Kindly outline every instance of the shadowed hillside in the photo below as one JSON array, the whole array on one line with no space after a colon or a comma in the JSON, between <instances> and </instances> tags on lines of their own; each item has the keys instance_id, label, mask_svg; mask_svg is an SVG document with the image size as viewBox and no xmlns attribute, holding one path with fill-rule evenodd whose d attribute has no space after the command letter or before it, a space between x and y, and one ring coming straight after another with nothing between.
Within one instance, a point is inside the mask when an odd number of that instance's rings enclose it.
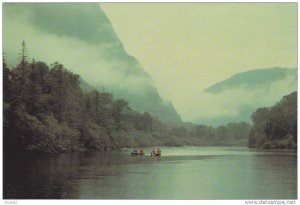
<instances>
[{"instance_id":1,"label":"shadowed hillside","mask_svg":"<svg viewBox=\"0 0 300 205\"><path fill-rule=\"evenodd\" d=\"M112 93L116 96L127 100L130 106L141 112L147 111L167 123L176 124L181 123L181 119L174 108L171 103L163 101L153 83L152 79L143 69L137 60L133 57L127 54L122 44L115 33L110 22L97 3L88 3L90 4L79 3L69 4L65 3L21 4L14 4L4 3L3 22L3 42L8 66L15 66L17 57L18 44L24 40L28 43L30 52L29 55L41 60L49 64L56 61L63 62L65 66L72 69L72 71L80 75L86 82L100 91L104 89Z\"/></svg>"}]
</instances>

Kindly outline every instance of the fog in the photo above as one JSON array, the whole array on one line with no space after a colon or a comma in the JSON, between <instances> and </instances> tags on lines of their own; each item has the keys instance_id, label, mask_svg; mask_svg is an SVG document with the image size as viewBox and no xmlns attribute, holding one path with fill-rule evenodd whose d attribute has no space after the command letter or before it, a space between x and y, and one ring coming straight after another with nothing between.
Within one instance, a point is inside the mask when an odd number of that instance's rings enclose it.
<instances>
[{"instance_id":1,"label":"fog","mask_svg":"<svg viewBox=\"0 0 300 205\"><path fill-rule=\"evenodd\" d=\"M187 118L191 121L195 121L200 123L219 124L219 121L226 121L234 119L237 121L250 121L252 112L261 107L266 107L274 105L278 101L285 95L297 90L297 83L296 76L291 74L286 76L286 78L276 81L270 84L266 84L255 87L240 86L235 88L229 88L222 92L214 94L203 91L190 97L194 99L197 95L196 103L189 103L189 107L181 107L180 112L186 114L182 116ZM187 104L190 99L185 99Z\"/></svg>"},{"instance_id":2,"label":"fog","mask_svg":"<svg viewBox=\"0 0 300 205\"><path fill-rule=\"evenodd\" d=\"M251 106L249 107L264 106L274 103L291 90L284 82L279 89L273 89L270 93L266 91L268 87L250 90L239 88L215 95L201 92L205 88L229 78L235 74L260 68L284 67L293 68L297 66L297 4L290 4L274 3L270 4L240 3L221 4L215 3L196 3L192 4L182 3L171 4L167 3L156 4L150 3L134 3L130 4L120 3L104 3L100 5L109 18L115 30L128 52L136 57L148 73L152 76L157 87L164 98L172 101L175 107L185 121L193 121L199 118L211 118L219 115L234 116L239 112L240 107Z\"/></svg>"},{"instance_id":3,"label":"fog","mask_svg":"<svg viewBox=\"0 0 300 205\"><path fill-rule=\"evenodd\" d=\"M104 37L99 38L103 42L98 43L90 42L80 36L73 34L63 34L59 31L43 29L47 25L40 26L42 23L47 24L48 21L36 23L33 19L36 14L35 10L25 6L25 12L20 12L19 8L24 9L23 5L13 6L6 4L4 7L3 32L3 45L7 64L11 67L15 66L18 62L18 54L21 46L21 42L25 40L28 52L28 60L34 59L39 61L43 61L49 64L53 63L57 61L61 63L67 68L80 75L86 81L95 87L101 88L104 86L110 88L118 87L136 94L143 94L144 89L149 85L144 82L152 84L152 80L148 75L138 68L138 63L134 62L126 62L122 57L123 53L116 53L123 51L122 44L115 39L111 39ZM77 24L77 20L75 17L72 22L61 19L61 28L67 23ZM90 25L85 25L86 28L93 26L93 22L90 22ZM52 20L52 24L60 19ZM64 29L69 29L66 24ZM103 38L105 38L109 40L103 41ZM100 10L96 3L96 8ZM105 30L108 26L103 26ZM100 29L95 27L95 30ZM120 58L115 57L120 55ZM51 21L49 25L51 28Z\"/></svg>"},{"instance_id":4,"label":"fog","mask_svg":"<svg viewBox=\"0 0 300 205\"><path fill-rule=\"evenodd\" d=\"M134 96L148 97L147 102L155 99L156 91L153 87L159 88L159 93L163 94L164 99L168 101L172 100L176 109L184 120L188 121L212 124L217 120L228 119L243 120L250 121L251 111L259 107L272 105L284 96L295 90L297 83L294 76L288 76L284 79L263 86L252 88L238 87L216 94L205 93L199 89L204 81L197 77L200 71L201 76L210 79L212 71L203 69L195 74L196 78L182 82L185 78L179 79L167 72L163 72L163 68L153 67L153 70L159 70L160 79L164 79L164 87L161 80L157 85L157 78L152 79L142 68L137 59L128 55L109 21L98 4L77 4L55 4L48 4L44 7L39 4L13 4L5 3L3 11L3 45L6 61L9 67L15 66L19 61L18 56L22 41L25 40L27 46L29 62L33 58L38 61L43 61L49 64L59 61L67 68L78 74L87 82L94 87L100 89L104 88L110 92L128 93ZM181 68L181 76L185 76L185 69ZM174 84L166 94L166 88ZM153 53L149 58L157 58ZM140 102L139 107L146 106ZM154 95L150 95L149 89Z\"/></svg>"}]
</instances>

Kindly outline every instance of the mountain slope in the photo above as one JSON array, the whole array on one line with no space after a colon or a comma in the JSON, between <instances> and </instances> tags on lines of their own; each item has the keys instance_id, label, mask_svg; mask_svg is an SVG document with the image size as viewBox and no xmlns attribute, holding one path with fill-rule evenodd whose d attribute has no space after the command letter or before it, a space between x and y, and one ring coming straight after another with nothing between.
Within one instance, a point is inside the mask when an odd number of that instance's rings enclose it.
<instances>
[{"instance_id":1,"label":"mountain slope","mask_svg":"<svg viewBox=\"0 0 300 205\"><path fill-rule=\"evenodd\" d=\"M214 93L221 93L221 92L226 90L227 89L234 89L234 88L243 86L250 89L253 88L269 84L271 84L276 81L281 80L285 78L290 75L296 75L297 71L296 69L289 69L277 67L273 68L271 68L257 69L248 71L241 73L236 74L225 80L217 83L209 87L204 90L205 92Z\"/></svg>"},{"instance_id":2,"label":"mountain slope","mask_svg":"<svg viewBox=\"0 0 300 205\"><path fill-rule=\"evenodd\" d=\"M251 122L251 115L257 108L262 107L270 106L281 99L285 95L297 90L297 69L290 69L278 67L274 68L256 69L241 73L236 74L225 80L217 83L205 89L201 94L205 98L210 99L213 103L216 114L213 116L206 116L198 118L197 122L216 126L231 122L238 122L242 121Z\"/></svg>"},{"instance_id":3,"label":"mountain slope","mask_svg":"<svg viewBox=\"0 0 300 205\"><path fill-rule=\"evenodd\" d=\"M48 63L52 63L57 60L61 62L68 68L72 68L72 71L79 74L87 83L101 91L104 89L112 93L117 97L126 99L131 107L141 112L149 111L153 116L159 117L162 121L174 124L180 123L181 119L172 104L163 101L155 87L151 78L142 68L138 61L133 57L127 54L122 44L115 33L109 20L101 9L97 3L45 3L41 4L35 3L5 3L3 7L3 44L7 62L10 66L16 64L17 55L15 52L19 47L20 43L24 39L28 45L29 56L37 58Z\"/></svg>"}]
</instances>

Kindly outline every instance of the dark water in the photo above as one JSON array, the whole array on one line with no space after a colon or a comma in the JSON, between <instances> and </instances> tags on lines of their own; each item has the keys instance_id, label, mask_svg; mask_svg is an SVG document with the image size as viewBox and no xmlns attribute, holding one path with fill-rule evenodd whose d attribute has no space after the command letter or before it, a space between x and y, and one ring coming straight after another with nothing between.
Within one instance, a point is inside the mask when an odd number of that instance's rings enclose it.
<instances>
[{"instance_id":1,"label":"dark water","mask_svg":"<svg viewBox=\"0 0 300 205\"><path fill-rule=\"evenodd\" d=\"M141 156L130 156L130 150L106 151L100 151L81 153L55 154L50 155L26 157L5 161L4 168L4 198L17 198L21 199L32 198L36 199L41 198L55 199L62 198L85 199L297 199L297 152L281 151L276 152L252 150L245 148L208 147L183 147L179 148L163 147L161 157ZM150 147L145 153L150 153Z\"/></svg>"}]
</instances>

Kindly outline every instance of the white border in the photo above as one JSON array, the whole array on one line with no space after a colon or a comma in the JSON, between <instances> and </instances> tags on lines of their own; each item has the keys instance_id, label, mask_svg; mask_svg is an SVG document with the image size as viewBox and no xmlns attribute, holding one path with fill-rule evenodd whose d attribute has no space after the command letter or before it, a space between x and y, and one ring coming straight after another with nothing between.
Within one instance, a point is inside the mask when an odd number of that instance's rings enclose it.
<instances>
[{"instance_id":1,"label":"white border","mask_svg":"<svg viewBox=\"0 0 300 205\"><path fill-rule=\"evenodd\" d=\"M43 205L64 204L76 205L79 204L98 204L117 205L122 204L129 205L134 205L138 204L140 205L167 204L189 204L193 205L206 204L210 205L221 204L239 205L244 204L246 200L78 200L80 199L74 200L3 200L3 176L1 171L0 178L0 182L1 204L12 205L16 204L29 205L34 205L43 203ZM89 0L85 2L77 0L69 1L64 1L54 0L50 1L42 0L1 0L1 13L0 17L1 23L1 32L2 30L2 13L3 3L14 2L35 2L39 3L44 2L79 2L86 3L90 2L103 3L133 3L131 2L140 3L204 3L295 3L299 4L298 0L296 1L291 1L267 0L261 1L257 0L247 1L226 1L222 0L212 1L199 1L195 0L183 1L178 0L166 1L151 0L147 1L142 0L136 1L123 0L123 1L114 0L104 1ZM3 121L3 102L1 96L0 104L1 108L0 113L1 124L0 129L1 135L0 146L2 149L3 143L3 139L2 137L3 129L2 125ZM2 95L3 91L2 72L0 74L1 79L0 80L1 86L0 92ZM1 167L3 164L3 154L1 149L0 155L0 159ZM249 200L260 204L267 200ZM297 194L299 199L299 174L298 177L298 185ZM298 93L298 109L299 107L299 91ZM299 135L299 120L298 121L298 137ZM298 16L298 30L299 28L299 14ZM299 157L298 157L298 168L299 171ZM294 204L298 204L298 200L296 200ZM271 201L280 201L278 200L268 200ZM298 82L298 91L300 87ZM298 139L298 148L300 143ZM299 149L298 150L297 154L299 156ZM299 29L298 31L298 39L299 37ZM3 47L2 44L2 39L1 42L1 47ZM298 118L300 115L298 110ZM298 53L298 60L299 58L299 51ZM1 59L1 66L2 64L2 57ZM2 31L0 35L2 37ZM299 47L299 41L298 43L298 49Z\"/></svg>"}]
</instances>

